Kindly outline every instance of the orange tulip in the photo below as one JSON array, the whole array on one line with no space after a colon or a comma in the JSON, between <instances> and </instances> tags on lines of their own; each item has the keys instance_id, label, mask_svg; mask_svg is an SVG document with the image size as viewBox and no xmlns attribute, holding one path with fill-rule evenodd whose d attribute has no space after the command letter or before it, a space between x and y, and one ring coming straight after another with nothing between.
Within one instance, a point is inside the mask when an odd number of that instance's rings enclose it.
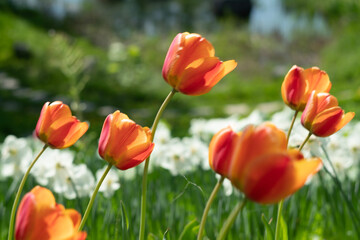
<instances>
[{"instance_id":1,"label":"orange tulip","mask_svg":"<svg viewBox=\"0 0 360 240\"><path fill-rule=\"evenodd\" d=\"M321 160L317 158L306 160L299 150L287 150L285 133L268 122L257 127L250 125L242 132L235 133L230 127L223 129L216 134L211 141L209 148L209 162L214 171L229 179L232 183L250 199L263 204L275 203L287 197L295 192L304 185L307 178L318 171L322 164Z\"/></svg>"},{"instance_id":2,"label":"orange tulip","mask_svg":"<svg viewBox=\"0 0 360 240\"><path fill-rule=\"evenodd\" d=\"M128 118L128 116L116 110L113 114L108 115L104 123L99 142L98 150L99 154L103 159L119 168L117 169L125 170L136 166L145 160L151 153L154 147L154 144L151 140L151 130L147 127L142 127L138 125L133 121Z\"/></svg>"},{"instance_id":3,"label":"orange tulip","mask_svg":"<svg viewBox=\"0 0 360 240\"><path fill-rule=\"evenodd\" d=\"M51 147L60 149L70 147L86 132L88 128L88 124L84 122L80 122L76 117L72 116L71 111L68 105L64 104L60 101L56 101L50 104L49 102L45 103L43 107L38 121L36 127L35 132L38 138L42 141L47 144Z\"/></svg>"},{"instance_id":4,"label":"orange tulip","mask_svg":"<svg viewBox=\"0 0 360 240\"><path fill-rule=\"evenodd\" d=\"M311 95L304 111L301 117L301 122L303 126L307 129L313 134L320 137L325 137L329 136L333 134L339 130L352 120L355 114L354 112L349 112L345 114L343 110L339 107L337 99L333 96L327 93L316 93L314 90Z\"/></svg>"},{"instance_id":5,"label":"orange tulip","mask_svg":"<svg viewBox=\"0 0 360 240\"><path fill-rule=\"evenodd\" d=\"M222 62L215 55L215 51L210 42L209 42L199 34L185 32L183 33L179 33L174 39L167 53L163 67L162 72L163 77L167 83L171 85L174 89L188 95L201 95L210 91L212 87L218 83L221 79L235 68L238 64L233 60Z\"/></svg>"},{"instance_id":6,"label":"orange tulip","mask_svg":"<svg viewBox=\"0 0 360 240\"><path fill-rule=\"evenodd\" d=\"M291 108L298 111L303 111L305 107L311 93L314 89L318 92L329 92L331 88L331 83L327 74L325 71L323 71L316 67L309 68L304 70L304 69L295 65L289 70L283 81L281 90L283 101Z\"/></svg>"},{"instance_id":7,"label":"orange tulip","mask_svg":"<svg viewBox=\"0 0 360 240\"><path fill-rule=\"evenodd\" d=\"M37 186L24 196L19 206L16 217L15 234L15 240L22 240L82 240L86 239L87 234L84 232L78 232L78 228L81 220L81 216L75 209L65 209L63 205L56 203L53 195L50 190L39 186Z\"/></svg>"}]
</instances>

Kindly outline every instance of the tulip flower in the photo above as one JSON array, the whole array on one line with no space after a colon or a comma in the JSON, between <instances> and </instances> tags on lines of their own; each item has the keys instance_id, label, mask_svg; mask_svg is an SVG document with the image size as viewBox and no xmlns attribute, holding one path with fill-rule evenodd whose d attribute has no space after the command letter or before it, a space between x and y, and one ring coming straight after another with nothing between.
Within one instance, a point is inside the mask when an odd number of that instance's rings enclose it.
<instances>
[{"instance_id":1,"label":"tulip flower","mask_svg":"<svg viewBox=\"0 0 360 240\"><path fill-rule=\"evenodd\" d=\"M289 71L285 77L281 87L281 91L283 100L288 106L294 110L299 111L303 111L310 96L312 91L315 90L318 92L329 92L331 88L331 83L327 74L325 71L323 71L316 67L309 68L304 70L303 68L294 65Z\"/></svg>"},{"instance_id":2,"label":"tulip flower","mask_svg":"<svg viewBox=\"0 0 360 240\"><path fill-rule=\"evenodd\" d=\"M244 131L236 133L230 127L222 129L215 135L211 141L209 149L209 162L214 171L231 180L234 186L244 193L248 198L256 202L264 204L275 203L294 193L305 184L306 179L317 172L322 165L321 159L317 158L306 160L299 150L287 150L285 133L268 122L257 127L250 125Z\"/></svg>"},{"instance_id":3,"label":"tulip flower","mask_svg":"<svg viewBox=\"0 0 360 240\"><path fill-rule=\"evenodd\" d=\"M78 232L78 227L82 216L74 209L65 209L63 205L56 203L53 195L50 190L36 185L29 193L25 194L19 206L16 217L15 236L15 240L40 240L38 239L47 240L85 240L87 234L84 232Z\"/></svg>"},{"instance_id":4,"label":"tulip flower","mask_svg":"<svg viewBox=\"0 0 360 240\"><path fill-rule=\"evenodd\" d=\"M151 153L154 147L154 144L151 140L151 130L147 127L142 127L131 120L124 114L116 111L112 114L108 115L104 123L99 141L98 152L101 157L108 162L114 165L119 169L124 170L136 166L145 160Z\"/></svg>"},{"instance_id":5,"label":"tulip flower","mask_svg":"<svg viewBox=\"0 0 360 240\"><path fill-rule=\"evenodd\" d=\"M162 72L163 77L168 84L178 91L188 95L201 95L210 91L212 87L218 83L221 79L235 68L238 64L233 60L222 62L215 55L215 51L210 42L209 42L199 34L184 32L177 35L171 44L166 56L163 67Z\"/></svg>"},{"instance_id":6,"label":"tulip flower","mask_svg":"<svg viewBox=\"0 0 360 240\"><path fill-rule=\"evenodd\" d=\"M86 132L88 128L88 124L84 122L80 122L77 118L73 116L70 109L68 105L64 104L60 101L56 101L50 104L49 102L45 103L43 107L38 121L36 127L35 132L37 137L46 144L53 148L57 148L59 149L66 148L71 146Z\"/></svg>"},{"instance_id":7,"label":"tulip flower","mask_svg":"<svg viewBox=\"0 0 360 240\"><path fill-rule=\"evenodd\" d=\"M320 137L325 137L329 136L333 134L339 130L352 120L355 114L354 112L349 112L345 114L343 109L339 108L337 98L327 93L316 93L314 90L311 95L304 111L301 117L301 122L303 126L307 129L313 134Z\"/></svg>"}]
</instances>

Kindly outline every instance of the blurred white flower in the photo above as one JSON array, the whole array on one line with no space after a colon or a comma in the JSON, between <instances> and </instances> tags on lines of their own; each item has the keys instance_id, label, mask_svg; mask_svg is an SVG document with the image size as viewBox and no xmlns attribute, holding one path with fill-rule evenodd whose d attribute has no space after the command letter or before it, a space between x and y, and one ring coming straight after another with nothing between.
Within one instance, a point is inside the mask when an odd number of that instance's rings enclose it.
<instances>
[{"instance_id":1,"label":"blurred white flower","mask_svg":"<svg viewBox=\"0 0 360 240\"><path fill-rule=\"evenodd\" d=\"M184 157L190 159L194 166L200 166L204 169L206 170L210 169L210 167L208 159L208 145L206 144L198 138L196 137L187 137L182 139L182 142L186 149L184 153Z\"/></svg>"},{"instance_id":2,"label":"blurred white flower","mask_svg":"<svg viewBox=\"0 0 360 240\"><path fill-rule=\"evenodd\" d=\"M230 196L233 192L234 189L232 184L230 180L226 178L224 178L224 180L222 184L223 189L226 196ZM217 174L215 175L217 180L219 180L221 177L221 175Z\"/></svg>"},{"instance_id":3,"label":"blurred white flower","mask_svg":"<svg viewBox=\"0 0 360 240\"><path fill-rule=\"evenodd\" d=\"M9 135L5 139L3 144L1 148L0 169L0 179L10 177L16 178L20 178L25 173L33 159L33 155L32 151L25 138L16 138L15 136Z\"/></svg>"},{"instance_id":4,"label":"blurred white flower","mask_svg":"<svg viewBox=\"0 0 360 240\"><path fill-rule=\"evenodd\" d=\"M291 124L291 122L295 112L291 109L287 107L281 111L273 114L271 118L270 117L270 122L271 122L275 125L280 129L285 131L289 131L288 130ZM300 121L299 117L296 121L296 122L300 122Z\"/></svg>"},{"instance_id":5,"label":"blurred white flower","mask_svg":"<svg viewBox=\"0 0 360 240\"><path fill-rule=\"evenodd\" d=\"M91 171L87 168L86 164L78 164L80 165L75 165L70 169L69 174L70 180L69 178L67 182L69 187L65 192L64 190L64 196L68 198L68 199L72 199L76 197L76 191L77 193L79 198L84 197L91 196L95 187L95 179ZM69 183L72 185L70 189ZM68 182L71 181L73 182Z\"/></svg>"},{"instance_id":6,"label":"blurred white flower","mask_svg":"<svg viewBox=\"0 0 360 240\"><path fill-rule=\"evenodd\" d=\"M194 163L194 161L198 161L198 159L192 159L188 157L189 153L186 152L192 150L187 146L178 138L172 138L169 142L158 147L158 149L152 160L152 164L161 167L170 171L174 175L184 174L194 169L194 166L198 166L199 162Z\"/></svg>"},{"instance_id":7,"label":"blurred white flower","mask_svg":"<svg viewBox=\"0 0 360 240\"><path fill-rule=\"evenodd\" d=\"M31 171L31 174L35 177L36 181L42 185L49 185L51 181L63 181L59 179L65 178L68 174L69 169L71 169L73 165L74 155L71 151L67 150L61 150L48 148L42 155ZM62 191L53 189L57 192Z\"/></svg>"},{"instance_id":8,"label":"blurred white flower","mask_svg":"<svg viewBox=\"0 0 360 240\"><path fill-rule=\"evenodd\" d=\"M232 126L235 130L235 127L238 122L239 121L237 117L233 116L232 117L226 118L208 119L210 120L200 119L195 119L191 120L190 126L190 130L189 131L191 135L199 138L205 141L205 142L209 142L214 134L224 128L228 126Z\"/></svg>"},{"instance_id":9,"label":"blurred white flower","mask_svg":"<svg viewBox=\"0 0 360 240\"><path fill-rule=\"evenodd\" d=\"M115 191L119 189L120 187L119 175L117 170L111 169L108 173L99 189L100 193L101 191L105 197L108 198L112 197ZM105 171L107 167L106 165L104 168L100 169L96 172L96 176L97 182L99 181ZM124 171L125 174L128 171Z\"/></svg>"},{"instance_id":10,"label":"blurred white flower","mask_svg":"<svg viewBox=\"0 0 360 240\"><path fill-rule=\"evenodd\" d=\"M157 127L157 129L154 138L154 143L157 144L164 144L170 140L171 138L171 134L170 130L166 124L164 122L160 121Z\"/></svg>"}]
</instances>

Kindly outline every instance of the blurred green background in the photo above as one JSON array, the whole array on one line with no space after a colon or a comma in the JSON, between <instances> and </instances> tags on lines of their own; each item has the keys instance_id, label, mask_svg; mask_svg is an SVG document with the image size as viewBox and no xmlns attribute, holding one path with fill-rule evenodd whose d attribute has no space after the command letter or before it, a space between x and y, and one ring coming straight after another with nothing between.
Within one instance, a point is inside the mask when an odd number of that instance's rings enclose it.
<instances>
[{"instance_id":1,"label":"blurred green background","mask_svg":"<svg viewBox=\"0 0 360 240\"><path fill-rule=\"evenodd\" d=\"M285 74L295 64L305 68L317 66L328 73L333 84L332 93L337 97L345 110L359 113L360 87L360 37L360 3L356 0L335 1L331 0L325 2L280 0L262 1L221 0L205 1L177 0L167 1L121 0L83 1L9 0L0 2L0 121L0 139L9 134L26 136L32 133L42 105L47 101L61 100L70 105L79 117L90 122L92 130L98 134L105 116L117 109L126 113L141 124L150 125L157 109L170 89L161 76L162 64L168 48L174 36L179 32L187 31L202 34L215 46L216 56L223 60L236 59L238 67L221 81L209 94L197 97L191 97L178 94L165 112L165 118L176 124L175 135L184 135L192 117L218 117L236 113L245 114L259 105L270 111L278 108L281 103L280 86ZM262 105L266 102L275 103Z\"/></svg>"}]
</instances>

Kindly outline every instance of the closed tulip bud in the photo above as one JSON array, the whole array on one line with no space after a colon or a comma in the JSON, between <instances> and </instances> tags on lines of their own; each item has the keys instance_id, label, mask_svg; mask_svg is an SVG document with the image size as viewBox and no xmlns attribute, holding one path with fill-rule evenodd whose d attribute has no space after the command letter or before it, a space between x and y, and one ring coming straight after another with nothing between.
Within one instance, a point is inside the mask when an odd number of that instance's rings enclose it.
<instances>
[{"instance_id":1,"label":"closed tulip bud","mask_svg":"<svg viewBox=\"0 0 360 240\"><path fill-rule=\"evenodd\" d=\"M16 217L15 234L15 240L50 240L54 239L63 240L85 240L87 234L84 232L78 232L78 228L81 220L81 216L75 209L65 209L63 205L56 203L53 195L50 190L36 185L29 193L25 194L19 206Z\"/></svg>"},{"instance_id":2,"label":"closed tulip bud","mask_svg":"<svg viewBox=\"0 0 360 240\"><path fill-rule=\"evenodd\" d=\"M230 127L223 129L216 134L211 141L209 149L209 162L214 171L229 179L233 184L237 188L244 193L246 197L256 202L266 204L275 203L287 197L295 192L304 185L307 178L318 171L322 164L321 160L317 158L306 160L299 150L287 150L286 137L285 133L268 122L257 127L250 125L243 131L236 133Z\"/></svg>"},{"instance_id":3,"label":"closed tulip bud","mask_svg":"<svg viewBox=\"0 0 360 240\"><path fill-rule=\"evenodd\" d=\"M315 90L318 92L329 92L331 88L331 83L327 74L325 71L323 71L316 67L309 68L304 70L303 68L294 65L289 71L285 77L281 89L282 97L284 102L291 108L297 111L303 111L310 96L312 91Z\"/></svg>"},{"instance_id":4,"label":"closed tulip bud","mask_svg":"<svg viewBox=\"0 0 360 240\"><path fill-rule=\"evenodd\" d=\"M47 144L51 147L60 149L69 147L73 145L88 129L88 124L84 122L80 122L77 118L73 116L70 109L68 105L64 104L60 101L57 101L50 104L49 102L45 103L43 107L38 121L36 127L35 132L37 137L42 141Z\"/></svg>"},{"instance_id":5,"label":"closed tulip bud","mask_svg":"<svg viewBox=\"0 0 360 240\"><path fill-rule=\"evenodd\" d=\"M210 91L212 87L218 83L221 79L235 68L238 64L233 60L222 62L215 55L215 51L210 42L209 42L199 34L185 32L183 33L179 33L174 39L167 53L163 67L162 72L163 77L168 84L178 91L188 95L201 95Z\"/></svg>"},{"instance_id":6,"label":"closed tulip bud","mask_svg":"<svg viewBox=\"0 0 360 240\"><path fill-rule=\"evenodd\" d=\"M314 90L311 95L304 111L301 117L301 122L303 126L307 129L313 134L320 137L325 137L329 136L333 134L345 126L349 122L352 120L355 115L354 111L345 114L343 110L339 107L337 99L333 96L327 93L316 93Z\"/></svg>"},{"instance_id":7,"label":"closed tulip bud","mask_svg":"<svg viewBox=\"0 0 360 240\"><path fill-rule=\"evenodd\" d=\"M108 115L104 123L99 142L98 150L99 154L103 159L119 168L117 169L125 170L136 166L145 160L151 153L154 147L154 144L151 139L151 130L147 127L142 127L131 120L124 114L116 111L112 114Z\"/></svg>"}]
</instances>

